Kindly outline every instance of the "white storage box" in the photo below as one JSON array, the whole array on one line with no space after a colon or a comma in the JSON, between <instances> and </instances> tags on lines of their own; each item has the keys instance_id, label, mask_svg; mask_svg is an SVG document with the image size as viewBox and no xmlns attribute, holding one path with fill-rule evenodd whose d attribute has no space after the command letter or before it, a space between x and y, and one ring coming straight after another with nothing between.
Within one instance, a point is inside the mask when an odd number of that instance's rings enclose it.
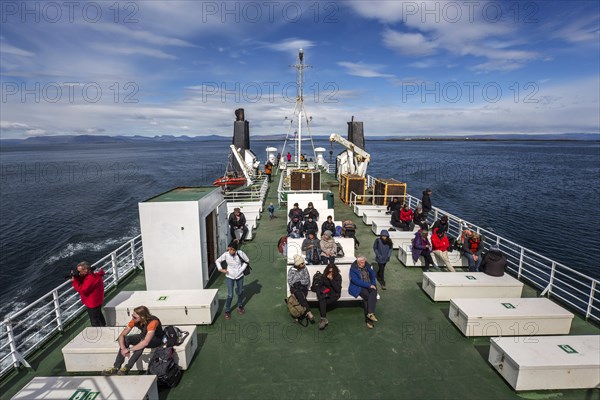
<instances>
[{"instance_id":1,"label":"white storage box","mask_svg":"<svg viewBox=\"0 0 600 400\"><path fill-rule=\"evenodd\" d=\"M100 371L113 365L119 348L118 337L124 327L88 327L63 347L62 351L67 372L93 372ZM190 332L182 344L174 347L174 358L180 367L185 370L191 362L198 345L195 325L189 326L178 326L181 330ZM134 366L133 370L146 370L154 349L145 349L143 353ZM139 333L139 329L133 328L132 333Z\"/></svg>"},{"instance_id":2,"label":"white storage box","mask_svg":"<svg viewBox=\"0 0 600 400\"><path fill-rule=\"evenodd\" d=\"M600 336L596 335L573 336L526 337L514 338L490 338L490 351L488 360L506 381L516 390L534 390L598 388L600 384Z\"/></svg>"},{"instance_id":3,"label":"white storage box","mask_svg":"<svg viewBox=\"0 0 600 400\"><path fill-rule=\"evenodd\" d=\"M465 336L523 336L568 334L574 315L546 298L483 298L467 299L450 299L449 317Z\"/></svg>"},{"instance_id":4,"label":"white storage box","mask_svg":"<svg viewBox=\"0 0 600 400\"><path fill-rule=\"evenodd\" d=\"M159 400L155 374L131 376L105 376L69 377L35 377L11 399L33 400L37 399L52 400L81 399L93 398L99 400Z\"/></svg>"},{"instance_id":5,"label":"white storage box","mask_svg":"<svg viewBox=\"0 0 600 400\"><path fill-rule=\"evenodd\" d=\"M141 291L123 291L119 293L104 307L107 324L111 326L126 326L131 319L131 314L135 308L142 305L147 307L151 313L160 319L163 325L194 325L211 324L217 311L218 305L217 289L205 289L201 290L163 290Z\"/></svg>"},{"instance_id":6,"label":"white storage box","mask_svg":"<svg viewBox=\"0 0 600 400\"><path fill-rule=\"evenodd\" d=\"M386 209L372 209L368 210L364 210L362 217L363 222L367 225L371 225L374 220L385 223L386 222L390 222L391 218L391 214L387 214Z\"/></svg>"},{"instance_id":7,"label":"white storage box","mask_svg":"<svg viewBox=\"0 0 600 400\"><path fill-rule=\"evenodd\" d=\"M448 301L452 298L511 298L520 297L523 289L523 283L513 277L506 274L500 277L494 277L481 272L456 272L452 273L426 272L423 275L422 289L435 301Z\"/></svg>"}]
</instances>

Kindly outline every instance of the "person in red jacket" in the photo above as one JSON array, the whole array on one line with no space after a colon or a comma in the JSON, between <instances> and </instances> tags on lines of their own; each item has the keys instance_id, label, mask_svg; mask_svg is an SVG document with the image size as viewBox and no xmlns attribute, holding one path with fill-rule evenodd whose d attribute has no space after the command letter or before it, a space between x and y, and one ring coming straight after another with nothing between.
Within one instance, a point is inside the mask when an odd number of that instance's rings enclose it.
<instances>
[{"instance_id":1,"label":"person in red jacket","mask_svg":"<svg viewBox=\"0 0 600 400\"><path fill-rule=\"evenodd\" d=\"M449 240L444 230L439 228L434 228L431 238L433 253L438 260L438 265L443 265L451 272L456 272L452 265L449 259L448 254L448 250L450 246Z\"/></svg>"},{"instance_id":2,"label":"person in red jacket","mask_svg":"<svg viewBox=\"0 0 600 400\"><path fill-rule=\"evenodd\" d=\"M103 277L106 273L101 268L96 272L94 272L88 262L82 261L77 266L77 274L72 274L72 286L80 295L82 302L86 307L92 327L103 327L107 325L101 309L104 299L104 286Z\"/></svg>"}]
</instances>

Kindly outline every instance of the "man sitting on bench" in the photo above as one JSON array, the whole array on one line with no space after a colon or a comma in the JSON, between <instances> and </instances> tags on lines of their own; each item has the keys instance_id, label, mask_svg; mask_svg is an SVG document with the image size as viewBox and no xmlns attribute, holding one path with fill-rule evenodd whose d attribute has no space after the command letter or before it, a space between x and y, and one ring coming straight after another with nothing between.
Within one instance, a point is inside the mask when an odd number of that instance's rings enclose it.
<instances>
[{"instance_id":1,"label":"man sitting on bench","mask_svg":"<svg viewBox=\"0 0 600 400\"><path fill-rule=\"evenodd\" d=\"M143 306L138 306L133 310L132 319L119 335L118 342L120 348L113 367L102 371L102 375L127 375L142 354L145 348L155 348L161 346L163 341L163 331L161 323L159 319L151 314L147 307ZM128 335L134 326L142 331L140 334ZM126 356L130 359L125 366L122 366Z\"/></svg>"}]
</instances>

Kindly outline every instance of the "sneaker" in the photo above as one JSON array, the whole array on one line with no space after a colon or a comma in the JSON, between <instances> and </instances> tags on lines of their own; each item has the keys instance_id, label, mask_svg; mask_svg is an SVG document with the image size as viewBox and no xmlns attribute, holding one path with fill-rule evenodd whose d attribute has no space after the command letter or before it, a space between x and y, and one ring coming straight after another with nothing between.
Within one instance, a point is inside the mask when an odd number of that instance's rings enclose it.
<instances>
[{"instance_id":1,"label":"sneaker","mask_svg":"<svg viewBox=\"0 0 600 400\"><path fill-rule=\"evenodd\" d=\"M380 283L381 288L382 290L386 290L386 286L385 283Z\"/></svg>"},{"instance_id":2,"label":"sneaker","mask_svg":"<svg viewBox=\"0 0 600 400\"><path fill-rule=\"evenodd\" d=\"M306 315L307 318L310 323L313 324L315 323L315 320L313 315L312 312L309 311Z\"/></svg>"},{"instance_id":3,"label":"sneaker","mask_svg":"<svg viewBox=\"0 0 600 400\"><path fill-rule=\"evenodd\" d=\"M323 316L320 320L319 326L319 330L323 330L327 327L328 323L328 322L327 318L323 318Z\"/></svg>"},{"instance_id":4,"label":"sneaker","mask_svg":"<svg viewBox=\"0 0 600 400\"><path fill-rule=\"evenodd\" d=\"M369 329L373 329L374 328L374 324L370 321L367 321L366 324Z\"/></svg>"},{"instance_id":5,"label":"sneaker","mask_svg":"<svg viewBox=\"0 0 600 400\"><path fill-rule=\"evenodd\" d=\"M126 366L122 366L117 372L117 375L121 376L128 375L129 371L130 371L130 367Z\"/></svg>"},{"instance_id":6,"label":"sneaker","mask_svg":"<svg viewBox=\"0 0 600 400\"><path fill-rule=\"evenodd\" d=\"M101 373L101 375L106 376L114 375L120 370L117 368L113 367L105 369Z\"/></svg>"},{"instance_id":7,"label":"sneaker","mask_svg":"<svg viewBox=\"0 0 600 400\"><path fill-rule=\"evenodd\" d=\"M231 316L230 312L225 312L224 318L226 319L224 320L230 320Z\"/></svg>"},{"instance_id":8,"label":"sneaker","mask_svg":"<svg viewBox=\"0 0 600 400\"><path fill-rule=\"evenodd\" d=\"M240 315L244 315L245 314L245 310L244 307L240 306L239 308L238 306L238 312Z\"/></svg>"},{"instance_id":9,"label":"sneaker","mask_svg":"<svg viewBox=\"0 0 600 400\"><path fill-rule=\"evenodd\" d=\"M374 314L375 313L370 313L366 316L370 321L377 322L378 322L378 320Z\"/></svg>"}]
</instances>

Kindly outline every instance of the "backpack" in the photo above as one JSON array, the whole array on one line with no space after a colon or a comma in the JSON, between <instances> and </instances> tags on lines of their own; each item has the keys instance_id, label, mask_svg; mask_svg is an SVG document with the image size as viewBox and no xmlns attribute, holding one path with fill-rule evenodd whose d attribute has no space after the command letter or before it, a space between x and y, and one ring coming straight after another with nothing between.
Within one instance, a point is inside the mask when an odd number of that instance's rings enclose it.
<instances>
[{"instance_id":1,"label":"backpack","mask_svg":"<svg viewBox=\"0 0 600 400\"><path fill-rule=\"evenodd\" d=\"M336 244L336 257L341 258L345 256L343 248L339 242L335 242Z\"/></svg>"},{"instance_id":2,"label":"backpack","mask_svg":"<svg viewBox=\"0 0 600 400\"><path fill-rule=\"evenodd\" d=\"M300 304L294 294L292 294L284 301L286 301L289 313L295 318L300 319L306 314L306 308L301 305Z\"/></svg>"},{"instance_id":3,"label":"backpack","mask_svg":"<svg viewBox=\"0 0 600 400\"><path fill-rule=\"evenodd\" d=\"M172 326L165 326L163 329L163 342L166 347L171 347L181 345L185 339L190 333L186 331L181 331L178 327Z\"/></svg>"},{"instance_id":4,"label":"backpack","mask_svg":"<svg viewBox=\"0 0 600 400\"><path fill-rule=\"evenodd\" d=\"M311 291L318 293L320 293L321 287L323 283L323 274L319 271L317 271L314 275L312 279L312 284L310 288Z\"/></svg>"},{"instance_id":5,"label":"backpack","mask_svg":"<svg viewBox=\"0 0 600 400\"><path fill-rule=\"evenodd\" d=\"M160 347L155 349L154 353L148 365L147 375L148 374L156 375L158 385L166 386L170 388L177 386L177 385L181 379L182 373L180 368L174 360L173 355L174 354L173 347Z\"/></svg>"},{"instance_id":6,"label":"backpack","mask_svg":"<svg viewBox=\"0 0 600 400\"><path fill-rule=\"evenodd\" d=\"M343 236L342 227L340 226L336 226L335 233L335 235L333 236L339 237Z\"/></svg>"}]
</instances>

